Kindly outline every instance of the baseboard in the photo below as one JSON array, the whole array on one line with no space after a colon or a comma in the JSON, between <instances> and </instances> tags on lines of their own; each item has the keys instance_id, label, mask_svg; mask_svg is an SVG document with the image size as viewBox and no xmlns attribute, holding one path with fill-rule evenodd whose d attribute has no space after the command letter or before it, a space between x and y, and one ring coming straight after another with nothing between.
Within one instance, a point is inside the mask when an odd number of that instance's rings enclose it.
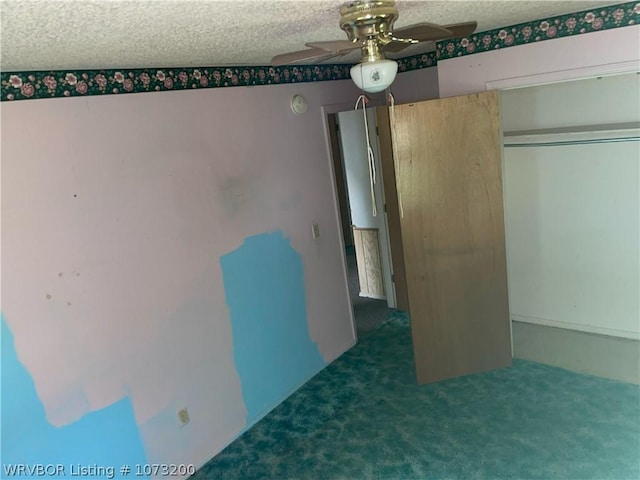
<instances>
[{"instance_id":1,"label":"baseboard","mask_svg":"<svg viewBox=\"0 0 640 480\"><path fill-rule=\"evenodd\" d=\"M555 366L578 372L640 385L640 341L636 340L542 325L513 321L512 325L513 339L513 357L530 360Z\"/></svg>"},{"instance_id":2,"label":"baseboard","mask_svg":"<svg viewBox=\"0 0 640 480\"><path fill-rule=\"evenodd\" d=\"M625 338L636 340L640 340L640 333L637 331L631 331L594 326L581 323L566 322L555 320L537 317L515 314L512 313L511 317L513 321L532 324L538 324L552 327L556 327L569 330L575 330L580 332L584 332L609 336Z\"/></svg>"}]
</instances>

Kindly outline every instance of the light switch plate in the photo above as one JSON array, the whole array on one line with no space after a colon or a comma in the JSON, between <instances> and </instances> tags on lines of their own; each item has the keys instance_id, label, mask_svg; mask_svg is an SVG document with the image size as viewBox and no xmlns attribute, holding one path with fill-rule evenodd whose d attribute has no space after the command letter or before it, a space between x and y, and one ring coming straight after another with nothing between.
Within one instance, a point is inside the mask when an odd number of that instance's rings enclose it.
<instances>
[{"instance_id":1,"label":"light switch plate","mask_svg":"<svg viewBox=\"0 0 640 480\"><path fill-rule=\"evenodd\" d=\"M312 235L313 239L316 239L320 236L319 227L317 223L314 223L312 226Z\"/></svg>"}]
</instances>

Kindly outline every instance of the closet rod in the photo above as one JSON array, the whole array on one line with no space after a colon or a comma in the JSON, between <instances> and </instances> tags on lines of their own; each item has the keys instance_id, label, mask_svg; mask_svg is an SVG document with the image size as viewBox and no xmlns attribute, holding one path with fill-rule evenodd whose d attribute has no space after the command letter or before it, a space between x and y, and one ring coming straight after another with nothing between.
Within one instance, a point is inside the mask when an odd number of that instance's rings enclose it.
<instances>
[{"instance_id":1,"label":"closet rod","mask_svg":"<svg viewBox=\"0 0 640 480\"><path fill-rule=\"evenodd\" d=\"M554 146L565 146L578 145L599 144L613 143L634 142L640 142L640 136L635 136L633 137L623 137L617 138L595 139L581 140L546 142L540 142L504 144L504 148L527 147Z\"/></svg>"},{"instance_id":2,"label":"closet rod","mask_svg":"<svg viewBox=\"0 0 640 480\"><path fill-rule=\"evenodd\" d=\"M640 130L640 122L619 122L619 123L597 124L563 127L543 128L515 131L504 131L504 137L513 137L537 135L580 134L601 132L602 133L628 130Z\"/></svg>"}]
</instances>

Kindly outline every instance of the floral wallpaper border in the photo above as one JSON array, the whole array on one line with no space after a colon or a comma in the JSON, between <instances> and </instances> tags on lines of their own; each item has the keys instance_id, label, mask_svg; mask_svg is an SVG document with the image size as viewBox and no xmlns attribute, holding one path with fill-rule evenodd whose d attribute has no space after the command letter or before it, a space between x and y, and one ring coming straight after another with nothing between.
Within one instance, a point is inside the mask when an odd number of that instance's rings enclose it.
<instances>
[{"instance_id":1,"label":"floral wallpaper border","mask_svg":"<svg viewBox=\"0 0 640 480\"><path fill-rule=\"evenodd\" d=\"M146 92L241 86L286 84L346 79L350 78L349 70L352 65L342 64L272 67L266 66L163 68L133 69L37 71L29 72L0 72L0 101ZM437 42L436 51L398 59L400 73L434 66L440 60L551 39L632 25L640 22L640 3L630 2L622 4L560 16L474 34L468 38Z\"/></svg>"},{"instance_id":2,"label":"floral wallpaper border","mask_svg":"<svg viewBox=\"0 0 640 480\"><path fill-rule=\"evenodd\" d=\"M332 80L349 79L349 65L340 64L332 65L319 65L273 67L267 66L170 68L126 69L21 72L0 74L1 87L0 100L14 100L61 97L179 90L222 87L282 84Z\"/></svg>"},{"instance_id":3,"label":"floral wallpaper border","mask_svg":"<svg viewBox=\"0 0 640 480\"><path fill-rule=\"evenodd\" d=\"M399 59L395 59L398 64L398 70L401 74L403 72L415 70L436 66L437 60L436 51L425 53Z\"/></svg>"},{"instance_id":4,"label":"floral wallpaper border","mask_svg":"<svg viewBox=\"0 0 640 480\"><path fill-rule=\"evenodd\" d=\"M621 4L605 7L544 19L477 33L467 38L448 40L437 42L436 51L438 60L442 60L514 46L522 45L552 39L633 25L640 22L640 3L630 2Z\"/></svg>"}]
</instances>

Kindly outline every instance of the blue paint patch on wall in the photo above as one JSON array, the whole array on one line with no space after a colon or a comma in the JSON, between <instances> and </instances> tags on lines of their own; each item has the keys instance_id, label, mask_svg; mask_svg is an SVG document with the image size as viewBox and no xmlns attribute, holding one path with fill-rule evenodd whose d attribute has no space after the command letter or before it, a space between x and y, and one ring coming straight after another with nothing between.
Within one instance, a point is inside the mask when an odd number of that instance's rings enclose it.
<instances>
[{"instance_id":1,"label":"blue paint patch on wall","mask_svg":"<svg viewBox=\"0 0 640 480\"><path fill-rule=\"evenodd\" d=\"M307 321L303 270L301 258L280 231L248 237L238 249L220 258L227 304L230 310L233 338L235 363L241 382L244 401L247 409L247 424L259 416L277 405L292 389L296 388L326 365L316 345L310 339Z\"/></svg>"},{"instance_id":2,"label":"blue paint patch on wall","mask_svg":"<svg viewBox=\"0 0 640 480\"><path fill-rule=\"evenodd\" d=\"M1 416L2 420L0 457L1 464L0 478L42 478L53 477L54 468L63 468L64 474L59 470L55 478L89 477L93 479L124 478L120 471L121 466L130 465L133 471L126 477L135 476L135 464L145 464L146 457L130 400L126 398L98 411L90 413L72 424L61 427L55 427L48 423L43 405L38 396L32 378L19 360L15 347L13 336L3 318L1 324ZM44 472L32 471L30 476L24 469L21 476L15 468L19 465L26 465L32 468L50 465L49 470ZM81 468L94 469L85 471L83 476Z\"/></svg>"}]
</instances>

